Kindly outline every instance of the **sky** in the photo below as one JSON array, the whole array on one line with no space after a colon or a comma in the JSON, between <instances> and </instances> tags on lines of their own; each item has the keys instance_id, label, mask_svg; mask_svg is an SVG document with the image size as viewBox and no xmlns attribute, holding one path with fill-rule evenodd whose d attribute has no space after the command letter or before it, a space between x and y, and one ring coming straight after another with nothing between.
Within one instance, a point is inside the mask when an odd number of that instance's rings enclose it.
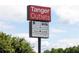
<instances>
[{"instance_id":1,"label":"sky","mask_svg":"<svg viewBox=\"0 0 79 59\"><path fill-rule=\"evenodd\" d=\"M51 7L51 22L49 24L49 38L47 39L43 39L42 37L41 45L42 47L41 48L42 52L47 49L56 48L63 48L70 47L74 46L79 45L79 3L78 3L79 1L77 0L0 0L0 32L4 32L13 36L16 36L23 37L29 42L30 42L33 47L33 48L36 52L38 49L38 39L36 38L30 38L29 35L29 21L27 21L27 5L35 5L44 6Z\"/></svg>"}]
</instances>

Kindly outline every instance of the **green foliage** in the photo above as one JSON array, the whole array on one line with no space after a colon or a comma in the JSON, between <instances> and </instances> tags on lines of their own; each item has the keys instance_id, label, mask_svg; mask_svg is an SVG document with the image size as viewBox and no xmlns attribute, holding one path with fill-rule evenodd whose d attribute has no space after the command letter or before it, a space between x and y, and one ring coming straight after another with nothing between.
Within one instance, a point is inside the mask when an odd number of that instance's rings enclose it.
<instances>
[{"instance_id":1,"label":"green foliage","mask_svg":"<svg viewBox=\"0 0 79 59\"><path fill-rule=\"evenodd\" d=\"M44 53L50 53L50 51L49 50L45 50Z\"/></svg>"},{"instance_id":2,"label":"green foliage","mask_svg":"<svg viewBox=\"0 0 79 59\"><path fill-rule=\"evenodd\" d=\"M57 51L57 53L63 53L63 49L62 48L58 48Z\"/></svg>"},{"instance_id":3,"label":"green foliage","mask_svg":"<svg viewBox=\"0 0 79 59\"><path fill-rule=\"evenodd\" d=\"M56 49L52 48L50 52L56 53Z\"/></svg>"},{"instance_id":4,"label":"green foliage","mask_svg":"<svg viewBox=\"0 0 79 59\"><path fill-rule=\"evenodd\" d=\"M12 35L7 35L6 33L0 32L0 53L30 53L34 52L32 48L28 42L23 38L15 37L10 36Z\"/></svg>"},{"instance_id":5,"label":"green foliage","mask_svg":"<svg viewBox=\"0 0 79 59\"><path fill-rule=\"evenodd\" d=\"M63 49L64 48L53 48L50 50L51 51L47 50L43 52L46 53L48 52L47 51L50 51L48 53L75 53L79 53L79 44L76 48L76 46Z\"/></svg>"}]
</instances>

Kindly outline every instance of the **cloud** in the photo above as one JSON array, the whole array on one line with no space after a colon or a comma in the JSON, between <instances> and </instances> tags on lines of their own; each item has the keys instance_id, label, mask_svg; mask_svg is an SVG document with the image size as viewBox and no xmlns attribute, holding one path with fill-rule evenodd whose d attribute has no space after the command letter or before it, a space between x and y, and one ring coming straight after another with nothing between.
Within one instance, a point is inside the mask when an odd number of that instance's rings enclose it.
<instances>
[{"instance_id":1,"label":"cloud","mask_svg":"<svg viewBox=\"0 0 79 59\"><path fill-rule=\"evenodd\" d=\"M0 20L3 20L3 21L16 21L16 22L23 22L24 20L26 20L25 13L24 12L25 12L25 9L22 9L17 6L6 6L5 4L4 6L0 6ZM20 11L19 9L21 9ZM24 10L22 11L22 10ZM24 12L23 12L24 11Z\"/></svg>"},{"instance_id":2,"label":"cloud","mask_svg":"<svg viewBox=\"0 0 79 59\"><path fill-rule=\"evenodd\" d=\"M16 3L20 0L15 1L17 0L0 0L0 5L13 5L18 4Z\"/></svg>"},{"instance_id":3,"label":"cloud","mask_svg":"<svg viewBox=\"0 0 79 59\"><path fill-rule=\"evenodd\" d=\"M76 5L72 6L59 6L56 8L56 12L59 17L59 21L62 22L69 23L67 24L72 24L79 23L79 6L74 6Z\"/></svg>"},{"instance_id":4,"label":"cloud","mask_svg":"<svg viewBox=\"0 0 79 59\"><path fill-rule=\"evenodd\" d=\"M64 48L71 47L79 45L79 39L77 38L67 38L59 40L58 39L55 43L51 44L53 43L49 44L51 45L50 49L53 48Z\"/></svg>"},{"instance_id":5,"label":"cloud","mask_svg":"<svg viewBox=\"0 0 79 59\"><path fill-rule=\"evenodd\" d=\"M26 15L26 10L27 12L26 8L27 4L25 3L28 1L24 0L21 1L17 0L0 0L0 20L7 21L16 22L20 22L18 23L26 21L27 16ZM5 2L4 3L4 1L5 1Z\"/></svg>"},{"instance_id":6,"label":"cloud","mask_svg":"<svg viewBox=\"0 0 79 59\"><path fill-rule=\"evenodd\" d=\"M29 0L28 5L35 5L44 6L51 7L52 3L51 1L47 0L38 0L40 1L34 0Z\"/></svg>"},{"instance_id":7,"label":"cloud","mask_svg":"<svg viewBox=\"0 0 79 59\"><path fill-rule=\"evenodd\" d=\"M0 5L21 5L32 4L30 5L34 4L32 5L38 5L51 6L64 5L79 5L78 1L79 3L79 0L64 0L66 1L62 0L38 0L40 1L34 0L20 0L22 1L18 0L0 0ZM71 4L71 2L72 2L72 3Z\"/></svg>"},{"instance_id":8,"label":"cloud","mask_svg":"<svg viewBox=\"0 0 79 59\"><path fill-rule=\"evenodd\" d=\"M52 7L61 5L66 6L79 5L78 1L79 3L79 0L64 0L66 1L62 0L42 0L36 1L38 0L29 0L28 4L29 4L33 5L31 4L36 5L47 6Z\"/></svg>"},{"instance_id":9,"label":"cloud","mask_svg":"<svg viewBox=\"0 0 79 59\"><path fill-rule=\"evenodd\" d=\"M49 49L50 44L49 39L41 39L41 48L42 52L45 50Z\"/></svg>"},{"instance_id":10,"label":"cloud","mask_svg":"<svg viewBox=\"0 0 79 59\"><path fill-rule=\"evenodd\" d=\"M65 30L53 28L50 32L53 33L58 33L67 32Z\"/></svg>"},{"instance_id":11,"label":"cloud","mask_svg":"<svg viewBox=\"0 0 79 59\"><path fill-rule=\"evenodd\" d=\"M0 30L6 29L4 30L9 30L14 28L15 27L4 22L0 21Z\"/></svg>"},{"instance_id":12,"label":"cloud","mask_svg":"<svg viewBox=\"0 0 79 59\"><path fill-rule=\"evenodd\" d=\"M50 28L49 33L49 38L51 39L53 37L57 37L57 34L61 34L62 36L62 33L66 33L67 31L63 29L54 28Z\"/></svg>"},{"instance_id":13,"label":"cloud","mask_svg":"<svg viewBox=\"0 0 79 59\"><path fill-rule=\"evenodd\" d=\"M22 5L27 4L25 3L29 0L0 0L0 5Z\"/></svg>"}]
</instances>

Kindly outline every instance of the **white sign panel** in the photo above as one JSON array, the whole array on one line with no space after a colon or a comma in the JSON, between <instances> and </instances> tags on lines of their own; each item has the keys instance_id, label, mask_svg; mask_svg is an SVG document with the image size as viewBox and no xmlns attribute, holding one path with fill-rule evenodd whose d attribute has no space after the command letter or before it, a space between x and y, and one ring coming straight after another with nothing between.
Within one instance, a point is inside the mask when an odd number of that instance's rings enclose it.
<instances>
[{"instance_id":1,"label":"white sign panel","mask_svg":"<svg viewBox=\"0 0 79 59\"><path fill-rule=\"evenodd\" d=\"M30 37L39 37L48 38L49 36L49 22L41 22L35 21L31 21L30 24Z\"/></svg>"}]
</instances>

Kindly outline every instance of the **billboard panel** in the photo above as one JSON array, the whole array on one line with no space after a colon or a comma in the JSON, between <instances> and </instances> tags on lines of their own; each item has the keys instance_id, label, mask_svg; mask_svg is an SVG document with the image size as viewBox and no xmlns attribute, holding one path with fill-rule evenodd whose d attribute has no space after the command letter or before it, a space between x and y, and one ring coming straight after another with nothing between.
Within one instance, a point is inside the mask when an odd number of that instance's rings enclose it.
<instances>
[{"instance_id":1,"label":"billboard panel","mask_svg":"<svg viewBox=\"0 0 79 59\"><path fill-rule=\"evenodd\" d=\"M30 32L30 37L37 37L48 38L49 36L49 22L41 22L35 21L31 21L30 24L30 30L29 34Z\"/></svg>"},{"instance_id":2,"label":"billboard panel","mask_svg":"<svg viewBox=\"0 0 79 59\"><path fill-rule=\"evenodd\" d=\"M39 6L30 5L28 6L27 7L27 19L33 21L41 21L50 22L51 20L51 9L49 7L45 7Z\"/></svg>"}]
</instances>

